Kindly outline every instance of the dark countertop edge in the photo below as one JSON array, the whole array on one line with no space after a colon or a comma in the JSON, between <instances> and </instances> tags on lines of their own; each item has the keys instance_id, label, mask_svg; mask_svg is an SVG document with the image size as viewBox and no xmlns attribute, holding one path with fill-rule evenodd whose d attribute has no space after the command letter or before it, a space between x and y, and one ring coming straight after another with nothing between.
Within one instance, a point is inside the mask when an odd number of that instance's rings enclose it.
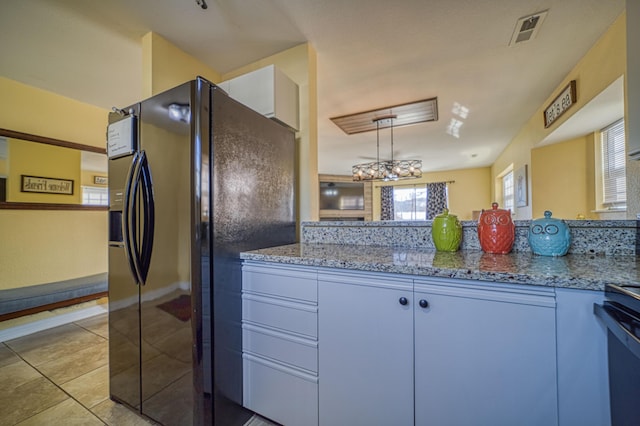
<instances>
[{"instance_id":1,"label":"dark countertop edge","mask_svg":"<svg viewBox=\"0 0 640 426\"><path fill-rule=\"evenodd\" d=\"M602 279L597 279L581 276L575 276L565 277L554 275L503 272L497 271L481 271L464 268L455 269L426 266L393 265L381 263L362 262L350 260L328 259L281 255L273 255L262 253L245 252L240 254L240 259L302 266L317 267L324 267L369 272L394 273L419 277L433 277L481 281L485 282L560 288L565 288L583 290L603 291L605 284L610 283L627 284L632 282L621 282L604 274Z\"/></svg>"}]
</instances>

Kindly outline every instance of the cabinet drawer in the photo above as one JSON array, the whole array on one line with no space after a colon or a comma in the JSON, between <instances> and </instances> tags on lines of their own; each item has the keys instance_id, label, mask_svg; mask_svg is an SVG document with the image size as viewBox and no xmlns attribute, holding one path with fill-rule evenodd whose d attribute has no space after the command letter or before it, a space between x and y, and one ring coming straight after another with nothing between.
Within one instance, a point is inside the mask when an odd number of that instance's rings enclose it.
<instances>
[{"instance_id":1,"label":"cabinet drawer","mask_svg":"<svg viewBox=\"0 0 640 426\"><path fill-rule=\"evenodd\" d=\"M309 306L291 303L285 301L257 296L244 294L243 297L243 322L247 322L301 335L306 337L317 338L317 308L314 306Z\"/></svg>"},{"instance_id":2,"label":"cabinet drawer","mask_svg":"<svg viewBox=\"0 0 640 426\"><path fill-rule=\"evenodd\" d=\"M250 325L244 323L243 328L243 351L272 359L315 373L317 373L318 358L318 348L316 342L264 329Z\"/></svg>"},{"instance_id":3,"label":"cabinet drawer","mask_svg":"<svg viewBox=\"0 0 640 426\"><path fill-rule=\"evenodd\" d=\"M297 372L259 358L244 353L243 358L243 377L244 397L243 406L283 425L299 425L303 426L318 425L318 386L316 377Z\"/></svg>"},{"instance_id":4,"label":"cabinet drawer","mask_svg":"<svg viewBox=\"0 0 640 426\"><path fill-rule=\"evenodd\" d=\"M250 293L268 295L288 299L298 300L313 303L317 303L317 272L299 268L268 266L257 266L249 263L244 265L243 270L243 291Z\"/></svg>"}]
</instances>

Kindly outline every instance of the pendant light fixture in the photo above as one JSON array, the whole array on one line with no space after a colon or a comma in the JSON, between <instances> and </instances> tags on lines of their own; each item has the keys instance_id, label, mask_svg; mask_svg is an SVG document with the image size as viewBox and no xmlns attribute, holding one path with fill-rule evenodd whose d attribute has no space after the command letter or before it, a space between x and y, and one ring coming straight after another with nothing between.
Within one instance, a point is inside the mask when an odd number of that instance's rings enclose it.
<instances>
[{"instance_id":1,"label":"pendant light fixture","mask_svg":"<svg viewBox=\"0 0 640 426\"><path fill-rule=\"evenodd\" d=\"M422 177L422 161L417 159L403 160L395 160L394 155L394 127L438 120L437 97L423 100L332 118L330 119L347 134L352 134L376 130L377 153L375 162L363 163L352 166L353 181L373 181L377 180L386 181ZM390 128L390 136L391 156L389 160L380 160L380 129Z\"/></svg>"},{"instance_id":2,"label":"pendant light fixture","mask_svg":"<svg viewBox=\"0 0 640 426\"><path fill-rule=\"evenodd\" d=\"M422 173L422 164L421 160L394 160L394 141L393 132L394 126L393 122L398 116L391 114L390 115L378 117L373 120L376 126L377 153L375 162L357 164L352 167L352 175L354 181L366 181L379 180L386 181L421 177ZM380 141L379 134L381 126L390 128L390 132L391 160L380 161Z\"/></svg>"}]
</instances>

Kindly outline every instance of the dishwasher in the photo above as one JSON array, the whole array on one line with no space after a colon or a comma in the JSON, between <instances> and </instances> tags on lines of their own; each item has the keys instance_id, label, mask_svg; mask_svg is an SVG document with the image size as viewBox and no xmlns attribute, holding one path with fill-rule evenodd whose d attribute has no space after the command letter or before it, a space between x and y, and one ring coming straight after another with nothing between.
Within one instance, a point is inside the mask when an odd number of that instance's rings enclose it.
<instances>
[{"instance_id":1,"label":"dishwasher","mask_svg":"<svg viewBox=\"0 0 640 426\"><path fill-rule=\"evenodd\" d=\"M611 422L613 426L640 426L640 285L620 285L606 284L605 289L605 301L601 304L594 304L594 312L607 328L608 363L610 396Z\"/></svg>"}]
</instances>

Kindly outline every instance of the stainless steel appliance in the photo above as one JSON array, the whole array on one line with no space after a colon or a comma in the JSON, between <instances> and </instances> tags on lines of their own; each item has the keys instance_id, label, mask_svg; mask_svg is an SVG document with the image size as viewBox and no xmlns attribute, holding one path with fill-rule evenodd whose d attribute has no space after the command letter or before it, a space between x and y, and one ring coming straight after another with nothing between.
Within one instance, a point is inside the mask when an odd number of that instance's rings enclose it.
<instances>
[{"instance_id":1,"label":"stainless steel appliance","mask_svg":"<svg viewBox=\"0 0 640 426\"><path fill-rule=\"evenodd\" d=\"M617 426L640 425L640 409L638 405L640 398L640 286L632 285L610 285L605 286L605 300L602 305L594 304L595 313L607 327L607 335L609 380L611 415L611 424Z\"/></svg>"},{"instance_id":2,"label":"stainless steel appliance","mask_svg":"<svg viewBox=\"0 0 640 426\"><path fill-rule=\"evenodd\" d=\"M199 78L137 104L110 114L108 131L109 177L109 321L110 397L164 425L205 424L242 425L252 414L242 408L241 275L238 252L295 242L294 136L292 131L233 100L213 84Z\"/></svg>"}]
</instances>

